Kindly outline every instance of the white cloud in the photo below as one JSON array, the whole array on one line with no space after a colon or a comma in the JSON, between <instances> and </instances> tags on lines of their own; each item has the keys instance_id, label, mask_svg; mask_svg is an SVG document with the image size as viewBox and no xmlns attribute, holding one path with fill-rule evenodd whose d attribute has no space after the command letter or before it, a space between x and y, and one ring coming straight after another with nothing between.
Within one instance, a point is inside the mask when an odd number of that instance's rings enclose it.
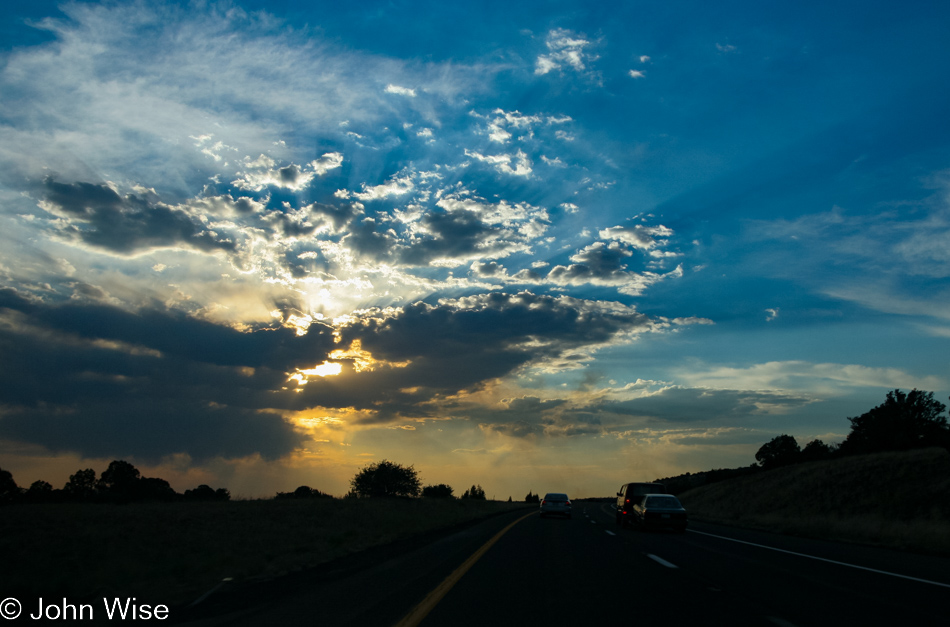
<instances>
[{"instance_id":1,"label":"white cloud","mask_svg":"<svg viewBox=\"0 0 950 627\"><path fill-rule=\"evenodd\" d=\"M362 192L351 192L350 196L354 197L362 201L367 201L378 200L393 196L401 196L412 192L415 188L411 175L407 175L400 177L396 177L385 183L374 186L368 186L364 183Z\"/></svg>"},{"instance_id":2,"label":"white cloud","mask_svg":"<svg viewBox=\"0 0 950 627\"><path fill-rule=\"evenodd\" d=\"M341 167L343 159L342 153L325 153L320 159L311 162L302 168L292 163L284 167L274 168L275 162L263 154L252 162L248 157L245 161L248 169L237 178L231 184L240 189L252 191L260 191L270 186L281 187L295 191L305 188L315 177L324 175L328 171Z\"/></svg>"},{"instance_id":3,"label":"white cloud","mask_svg":"<svg viewBox=\"0 0 950 627\"><path fill-rule=\"evenodd\" d=\"M592 44L582 35L576 35L567 29L556 29L549 32L545 42L548 53L539 56L536 61L535 75L543 75L566 66L578 72L582 72L586 70L589 63L596 61L599 57L584 50Z\"/></svg>"},{"instance_id":4,"label":"white cloud","mask_svg":"<svg viewBox=\"0 0 950 627\"><path fill-rule=\"evenodd\" d=\"M756 364L745 368L720 366L704 368L693 366L688 370L679 371L676 378L692 386L720 389L749 390L807 390L827 396L843 395L847 388L860 388L864 387L890 389L898 388L945 389L948 382L936 376L918 376L896 368L876 368L853 364L827 363L814 363L803 361L786 361Z\"/></svg>"},{"instance_id":5,"label":"white cloud","mask_svg":"<svg viewBox=\"0 0 950 627\"><path fill-rule=\"evenodd\" d=\"M385 89L385 92L388 93L400 95L415 98L417 94L415 89L399 86L392 84L388 84Z\"/></svg>"},{"instance_id":6,"label":"white cloud","mask_svg":"<svg viewBox=\"0 0 950 627\"><path fill-rule=\"evenodd\" d=\"M519 149L515 155L506 154L496 155L483 155L480 153L466 149L465 152L466 156L473 157L479 161L491 164L500 172L516 176L530 177L532 173L532 162L524 152ZM511 163L513 160L517 161L516 165L512 167Z\"/></svg>"},{"instance_id":7,"label":"white cloud","mask_svg":"<svg viewBox=\"0 0 950 627\"><path fill-rule=\"evenodd\" d=\"M672 230L662 225L648 226L638 224L631 226L617 226L600 230L599 235L602 239L620 241L645 251L654 249L661 243L659 238L667 238L674 234Z\"/></svg>"},{"instance_id":8,"label":"white cloud","mask_svg":"<svg viewBox=\"0 0 950 627\"><path fill-rule=\"evenodd\" d=\"M645 77L645 73L643 71L637 70L633 70L631 69L628 73L629 76L636 79Z\"/></svg>"}]
</instances>

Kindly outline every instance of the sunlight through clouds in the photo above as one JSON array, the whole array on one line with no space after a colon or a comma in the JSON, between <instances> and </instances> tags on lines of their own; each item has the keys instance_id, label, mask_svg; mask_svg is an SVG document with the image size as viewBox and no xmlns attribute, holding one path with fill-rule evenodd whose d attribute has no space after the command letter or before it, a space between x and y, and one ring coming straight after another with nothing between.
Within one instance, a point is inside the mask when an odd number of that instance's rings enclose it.
<instances>
[{"instance_id":1,"label":"sunlight through clouds","mask_svg":"<svg viewBox=\"0 0 950 627\"><path fill-rule=\"evenodd\" d=\"M90 2L57 5L1 8L10 38L0 52L0 377L0 446L26 451L16 462L33 469L125 455L185 479L235 478L232 491L267 494L312 471L329 492L345 492L347 477L370 457L398 458L457 480L524 494L506 463L538 482L561 476L597 496L624 474L645 479L718 465L747 465L756 447L776 433L835 434L890 389L915 387L950 395L946 361L950 217L945 99L932 70L950 59L936 26L947 22L946 8L908 7L898 29L879 6L867 9L860 24L817 4L806 24L769 9L713 9L701 2L644 12L618 5L608 18L585 4L509 7L503 27L477 7L381 5L372 16L357 4L258 7L250 3ZM460 12L467 17L465 38L448 35ZM894 40L883 49L874 34L885 29Z\"/></svg>"}]
</instances>

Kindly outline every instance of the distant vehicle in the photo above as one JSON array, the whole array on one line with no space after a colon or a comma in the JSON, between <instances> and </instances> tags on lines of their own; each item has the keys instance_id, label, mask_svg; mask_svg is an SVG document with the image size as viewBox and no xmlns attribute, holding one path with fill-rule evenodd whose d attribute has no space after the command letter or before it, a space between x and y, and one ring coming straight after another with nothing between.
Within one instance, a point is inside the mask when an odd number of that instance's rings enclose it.
<instances>
[{"instance_id":1,"label":"distant vehicle","mask_svg":"<svg viewBox=\"0 0 950 627\"><path fill-rule=\"evenodd\" d=\"M687 513L685 509L675 496L667 494L647 494L631 508L632 520L639 529L671 529L678 532L685 532L688 522Z\"/></svg>"},{"instance_id":2,"label":"distant vehicle","mask_svg":"<svg viewBox=\"0 0 950 627\"><path fill-rule=\"evenodd\" d=\"M667 493L667 489L663 484L657 483L628 483L623 485L617 493L616 508L616 523L622 526L626 526L630 520L631 511L634 504L640 501L645 494L663 494Z\"/></svg>"},{"instance_id":3,"label":"distant vehicle","mask_svg":"<svg viewBox=\"0 0 950 627\"><path fill-rule=\"evenodd\" d=\"M567 494L561 493L547 493L542 499L540 503L540 517L543 518L550 515L565 516L570 519L572 516L572 506Z\"/></svg>"}]
</instances>

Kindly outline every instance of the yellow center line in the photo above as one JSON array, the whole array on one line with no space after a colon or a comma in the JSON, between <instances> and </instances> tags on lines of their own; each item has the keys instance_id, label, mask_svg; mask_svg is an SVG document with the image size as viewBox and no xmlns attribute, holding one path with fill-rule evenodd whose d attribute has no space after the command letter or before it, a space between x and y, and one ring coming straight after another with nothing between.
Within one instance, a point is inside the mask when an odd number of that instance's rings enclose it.
<instances>
[{"instance_id":1,"label":"yellow center line","mask_svg":"<svg viewBox=\"0 0 950 627\"><path fill-rule=\"evenodd\" d=\"M394 627L416 627L430 612L462 577L487 551L495 543L508 531L519 522L536 514L532 512L521 517L509 524L483 545L434 589L400 621Z\"/></svg>"}]
</instances>

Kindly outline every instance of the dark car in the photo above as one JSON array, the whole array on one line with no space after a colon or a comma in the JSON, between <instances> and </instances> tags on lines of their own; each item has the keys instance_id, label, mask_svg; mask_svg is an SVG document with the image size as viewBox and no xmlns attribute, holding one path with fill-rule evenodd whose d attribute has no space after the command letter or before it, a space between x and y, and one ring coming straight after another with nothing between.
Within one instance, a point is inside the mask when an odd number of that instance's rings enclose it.
<instances>
[{"instance_id":1,"label":"dark car","mask_svg":"<svg viewBox=\"0 0 950 627\"><path fill-rule=\"evenodd\" d=\"M675 496L667 494L646 494L631 510L631 519L636 526L641 529L669 529L679 532L685 532L688 521L687 513L685 509Z\"/></svg>"},{"instance_id":2,"label":"dark car","mask_svg":"<svg viewBox=\"0 0 950 627\"><path fill-rule=\"evenodd\" d=\"M563 493L547 493L540 503L540 517L544 517L554 515L564 516L568 518L572 518L572 505L567 495Z\"/></svg>"},{"instance_id":3,"label":"dark car","mask_svg":"<svg viewBox=\"0 0 950 627\"><path fill-rule=\"evenodd\" d=\"M644 495L651 494L664 494L668 492L663 484L657 483L632 482L623 485L617 493L616 508L616 523L625 527L630 521L631 510L634 505L641 500Z\"/></svg>"}]
</instances>

